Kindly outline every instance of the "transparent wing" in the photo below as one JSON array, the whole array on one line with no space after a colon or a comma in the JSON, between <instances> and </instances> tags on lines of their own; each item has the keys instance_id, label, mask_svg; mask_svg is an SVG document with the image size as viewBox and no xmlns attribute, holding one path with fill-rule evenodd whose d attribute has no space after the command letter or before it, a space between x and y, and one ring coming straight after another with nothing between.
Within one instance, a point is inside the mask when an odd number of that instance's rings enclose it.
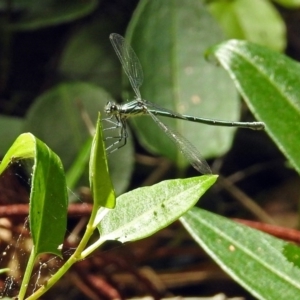
<instances>
[{"instance_id":1,"label":"transparent wing","mask_svg":"<svg viewBox=\"0 0 300 300\"><path fill-rule=\"evenodd\" d=\"M154 121L165 133L176 145L178 148L186 158L193 167L202 174L212 174L211 170L205 159L203 158L199 152L188 140L183 137L178 133L176 133L160 121L154 114L149 111L148 112L148 113L152 118Z\"/></svg>"},{"instance_id":2,"label":"transparent wing","mask_svg":"<svg viewBox=\"0 0 300 300\"><path fill-rule=\"evenodd\" d=\"M115 33L111 33L109 38L126 74L128 77L132 87L138 99L141 99L141 95L139 89L143 82L143 74L142 67L137 56L132 48L121 35Z\"/></svg>"}]
</instances>

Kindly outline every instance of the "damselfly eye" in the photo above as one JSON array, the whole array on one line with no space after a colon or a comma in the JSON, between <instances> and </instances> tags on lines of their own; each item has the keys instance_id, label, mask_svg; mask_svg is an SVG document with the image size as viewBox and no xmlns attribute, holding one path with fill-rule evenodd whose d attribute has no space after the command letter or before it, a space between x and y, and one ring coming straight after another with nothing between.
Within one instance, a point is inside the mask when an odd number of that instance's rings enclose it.
<instances>
[{"instance_id":1,"label":"damselfly eye","mask_svg":"<svg viewBox=\"0 0 300 300\"><path fill-rule=\"evenodd\" d=\"M112 102L109 101L106 105L104 109L104 110L106 114L111 114L115 111L117 111L117 105Z\"/></svg>"}]
</instances>

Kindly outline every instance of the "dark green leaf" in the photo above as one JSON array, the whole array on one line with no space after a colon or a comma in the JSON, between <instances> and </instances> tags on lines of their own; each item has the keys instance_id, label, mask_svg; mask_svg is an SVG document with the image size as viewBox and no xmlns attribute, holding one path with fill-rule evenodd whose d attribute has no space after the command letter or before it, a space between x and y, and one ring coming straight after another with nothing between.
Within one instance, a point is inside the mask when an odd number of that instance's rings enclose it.
<instances>
[{"instance_id":1,"label":"dark green leaf","mask_svg":"<svg viewBox=\"0 0 300 300\"><path fill-rule=\"evenodd\" d=\"M298 279L300 278L300 270L290 263L282 253L284 246L288 244L283 241L266 234L228 220L227 219L197 208L194 208L181 218L183 224L198 244L219 264L222 269L251 293L256 299L298 299L300 291L300 284Z\"/></svg>"},{"instance_id":2,"label":"dark green leaf","mask_svg":"<svg viewBox=\"0 0 300 300\"><path fill-rule=\"evenodd\" d=\"M300 250L299 246L292 244L287 244L284 246L283 253L288 261L292 262L293 264L299 268L300 268Z\"/></svg>"},{"instance_id":3,"label":"dark green leaf","mask_svg":"<svg viewBox=\"0 0 300 300\"><path fill-rule=\"evenodd\" d=\"M203 53L206 48L222 40L223 36L217 24L200 1L189 0L185 1L179 1L141 0L138 5L127 32L126 37L138 56L144 71L144 83L141 89L142 97L157 104L180 113L211 118L216 118L232 120L237 120L239 116L239 104L235 90L227 75L221 70L209 64L204 60ZM162 121L191 141L202 153L204 157L218 156L227 151L231 144L234 131L231 129L204 125L171 119L165 117ZM180 153L153 122L151 118L143 117L132 119L140 141L147 149L165 156L176 162L179 167L184 167L188 164L182 160Z\"/></svg>"},{"instance_id":4,"label":"dark green leaf","mask_svg":"<svg viewBox=\"0 0 300 300\"><path fill-rule=\"evenodd\" d=\"M257 118L265 122L267 131L279 148L287 157L298 172L300 172L300 126L298 126L300 118L300 64L287 57L257 45L243 41L231 40L215 47L211 50L232 78L240 92Z\"/></svg>"}]
</instances>

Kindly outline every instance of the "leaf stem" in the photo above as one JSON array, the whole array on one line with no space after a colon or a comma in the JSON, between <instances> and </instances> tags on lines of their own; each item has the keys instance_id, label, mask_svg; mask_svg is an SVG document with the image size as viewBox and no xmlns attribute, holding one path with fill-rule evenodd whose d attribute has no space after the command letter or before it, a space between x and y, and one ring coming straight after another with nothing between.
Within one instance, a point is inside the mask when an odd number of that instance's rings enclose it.
<instances>
[{"instance_id":1,"label":"leaf stem","mask_svg":"<svg viewBox=\"0 0 300 300\"><path fill-rule=\"evenodd\" d=\"M18 297L19 300L23 300L25 296L28 286L32 272L33 269L36 256L35 248L33 244L33 246L31 252L26 268L22 282L20 290Z\"/></svg>"},{"instance_id":2,"label":"leaf stem","mask_svg":"<svg viewBox=\"0 0 300 300\"><path fill-rule=\"evenodd\" d=\"M88 242L91 236L94 232L96 228L97 227L93 225L97 214L98 209L94 207L90 218L88 224L87 224L85 233L82 239L77 248L73 254L59 270L41 287L34 293L25 300L31 300L38 299L54 285L70 268L73 264L83 259L82 253ZM18 299L22 299L24 298L20 298Z\"/></svg>"}]
</instances>

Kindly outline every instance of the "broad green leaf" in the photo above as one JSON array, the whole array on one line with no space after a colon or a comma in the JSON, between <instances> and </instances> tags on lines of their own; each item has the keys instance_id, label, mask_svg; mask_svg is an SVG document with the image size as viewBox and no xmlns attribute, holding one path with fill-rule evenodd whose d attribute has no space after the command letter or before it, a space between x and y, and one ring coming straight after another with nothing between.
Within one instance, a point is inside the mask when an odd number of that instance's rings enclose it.
<instances>
[{"instance_id":1,"label":"broad green leaf","mask_svg":"<svg viewBox=\"0 0 300 300\"><path fill-rule=\"evenodd\" d=\"M141 0L130 23L126 36L140 60L144 73L144 82L141 88L142 97L165 108L184 114L220 119L237 120L239 116L239 102L233 84L223 70L218 69L206 62L203 55L204 51L210 46L224 39L220 29L201 1L195 0L179 1ZM200 150L204 157L218 156L225 153L230 147L234 133L232 129L204 125L167 118L161 118L163 122L188 139ZM174 161L180 167L186 167L187 163L173 144L166 136L153 122L150 117L137 117L132 120L135 127L139 140L148 150L165 156Z\"/></svg>"},{"instance_id":2,"label":"broad green leaf","mask_svg":"<svg viewBox=\"0 0 300 300\"><path fill-rule=\"evenodd\" d=\"M26 117L24 126L26 131L30 131L45 142L59 155L63 162L65 169L69 169L80 153L90 135L82 116L82 108L86 111L90 118L91 122L95 123L98 116L98 111L102 111L107 101L111 99L110 95L102 89L92 84L80 82L74 82L61 84L49 90L37 98L31 107ZM133 152L131 139L128 139L127 145L109 156L110 172L117 192L121 193L128 185L133 167ZM88 185L88 158L87 160L86 171L81 183ZM111 130L106 130L107 135L114 136L119 134ZM111 123L103 121L104 125L108 127L114 126ZM74 179L75 174L71 174Z\"/></svg>"},{"instance_id":3,"label":"broad green leaf","mask_svg":"<svg viewBox=\"0 0 300 300\"><path fill-rule=\"evenodd\" d=\"M14 141L16 136L17 136L22 133L21 129L23 125L23 119L9 116L1 115L0 118L0 153L2 157L9 148Z\"/></svg>"},{"instance_id":4,"label":"broad green leaf","mask_svg":"<svg viewBox=\"0 0 300 300\"><path fill-rule=\"evenodd\" d=\"M12 30L35 30L46 27L57 25L64 23L70 22L83 17L92 12L96 8L98 1L96 0L90 0L82 1L78 0L68 1L44 0L43 1L27 0L13 0L9 7L7 2L0 3L1 11L18 11L19 13L17 20L9 24L9 28Z\"/></svg>"},{"instance_id":5,"label":"broad green leaf","mask_svg":"<svg viewBox=\"0 0 300 300\"><path fill-rule=\"evenodd\" d=\"M165 181L150 187L139 188L128 193L124 194L117 198L117 203L115 209L109 212L103 219L98 227L100 232L100 240L104 241L109 240L117 240L121 242L132 241L144 238L151 235L175 221L183 214L192 207L217 179L217 175L204 175L204 176L185 179L181 179Z\"/></svg>"},{"instance_id":6,"label":"broad green leaf","mask_svg":"<svg viewBox=\"0 0 300 300\"><path fill-rule=\"evenodd\" d=\"M300 118L300 64L287 57L257 45L242 41L232 40L214 47L211 51L216 57L224 68L232 78L237 88L257 118L265 122L267 131L279 148L287 157L298 172L300 172L300 126L298 126Z\"/></svg>"},{"instance_id":7,"label":"broad green leaf","mask_svg":"<svg viewBox=\"0 0 300 300\"><path fill-rule=\"evenodd\" d=\"M63 242L66 228L67 214L67 194L66 183L62 164L58 156L46 145L41 141L28 132L18 137L3 159L0 166L0 175L11 162L17 159L34 159L34 164L32 170L32 180L30 196L30 209L29 214L30 226L35 252L35 257L42 252L51 253L61 256L59 247Z\"/></svg>"},{"instance_id":8,"label":"broad green leaf","mask_svg":"<svg viewBox=\"0 0 300 300\"><path fill-rule=\"evenodd\" d=\"M106 154L105 147L102 134L102 127L99 112L99 115L96 127L96 132L93 141L91 151L89 170L89 175L90 185L93 197L94 204L96 207L96 209L102 207L110 208L111 209L115 207L115 203L116 199L114 190L112 185L108 168L108 164Z\"/></svg>"},{"instance_id":9,"label":"broad green leaf","mask_svg":"<svg viewBox=\"0 0 300 300\"><path fill-rule=\"evenodd\" d=\"M221 0L214 1L208 6L211 12L220 23L228 38L242 39L262 45L281 52L286 48L286 29L285 24L282 18L271 2L267 0L237 0L233 1Z\"/></svg>"},{"instance_id":10,"label":"broad green leaf","mask_svg":"<svg viewBox=\"0 0 300 300\"><path fill-rule=\"evenodd\" d=\"M193 208L180 219L183 224L195 240L220 266L228 274L236 281L249 291L252 295L258 299L298 299L300 292L300 270L291 263L287 261L285 255L283 255L283 249L288 243L261 232L233 222L221 217L198 208Z\"/></svg>"}]
</instances>

